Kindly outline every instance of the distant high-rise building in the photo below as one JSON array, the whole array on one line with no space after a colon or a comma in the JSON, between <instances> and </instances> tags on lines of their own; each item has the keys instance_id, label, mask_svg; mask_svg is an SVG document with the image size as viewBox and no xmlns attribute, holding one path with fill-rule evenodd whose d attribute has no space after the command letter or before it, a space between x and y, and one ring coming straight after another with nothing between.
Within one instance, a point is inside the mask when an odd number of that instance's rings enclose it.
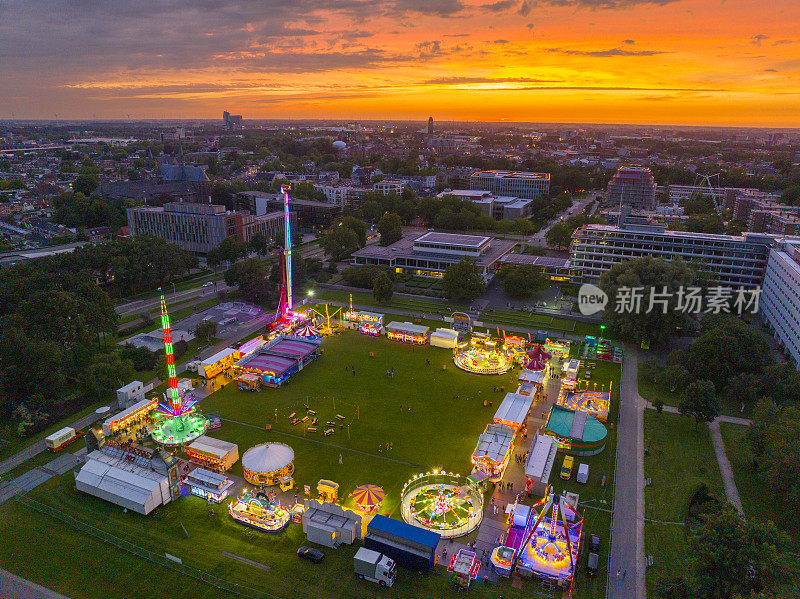
<instances>
[{"instance_id":1,"label":"distant high-rise building","mask_svg":"<svg viewBox=\"0 0 800 599\"><path fill-rule=\"evenodd\" d=\"M550 188L550 173L544 173L495 170L474 172L470 178L470 190L484 190L492 192L495 196L511 196L526 199L532 199L548 195Z\"/></svg>"},{"instance_id":2,"label":"distant high-rise building","mask_svg":"<svg viewBox=\"0 0 800 599\"><path fill-rule=\"evenodd\" d=\"M624 166L619 168L609 183L607 189L607 199L612 205L625 204L638 209L651 211L656 209L656 185L651 169L644 167L636 167Z\"/></svg>"},{"instance_id":3,"label":"distant high-rise building","mask_svg":"<svg viewBox=\"0 0 800 599\"><path fill-rule=\"evenodd\" d=\"M428 134L433 134L434 132L433 122L433 118L431 115L428 120L427 131Z\"/></svg>"},{"instance_id":4,"label":"distant high-rise building","mask_svg":"<svg viewBox=\"0 0 800 599\"><path fill-rule=\"evenodd\" d=\"M242 115L231 115L229 112L225 111L223 113L223 120L225 127L232 130L239 129L243 129L243 119Z\"/></svg>"}]
</instances>

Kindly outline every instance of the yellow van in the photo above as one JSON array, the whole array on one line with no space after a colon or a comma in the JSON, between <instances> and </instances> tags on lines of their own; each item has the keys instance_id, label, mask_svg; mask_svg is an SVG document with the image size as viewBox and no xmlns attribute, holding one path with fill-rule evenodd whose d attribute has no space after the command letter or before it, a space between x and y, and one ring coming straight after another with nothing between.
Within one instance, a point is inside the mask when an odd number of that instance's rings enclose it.
<instances>
[{"instance_id":1,"label":"yellow van","mask_svg":"<svg viewBox=\"0 0 800 599\"><path fill-rule=\"evenodd\" d=\"M564 480L569 480L571 476L572 469L574 462L573 456L568 455L563 459L562 467L560 473L560 477Z\"/></svg>"}]
</instances>

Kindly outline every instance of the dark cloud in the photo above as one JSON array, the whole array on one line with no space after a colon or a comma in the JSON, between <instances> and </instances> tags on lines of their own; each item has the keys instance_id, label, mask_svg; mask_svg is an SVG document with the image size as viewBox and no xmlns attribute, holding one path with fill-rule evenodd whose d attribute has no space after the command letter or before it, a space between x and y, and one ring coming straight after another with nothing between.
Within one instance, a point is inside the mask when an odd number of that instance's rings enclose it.
<instances>
[{"instance_id":1,"label":"dark cloud","mask_svg":"<svg viewBox=\"0 0 800 599\"><path fill-rule=\"evenodd\" d=\"M479 7L482 10L488 12L493 12L497 13L506 11L517 5L516 0L501 0L491 4L483 5Z\"/></svg>"},{"instance_id":2,"label":"dark cloud","mask_svg":"<svg viewBox=\"0 0 800 599\"><path fill-rule=\"evenodd\" d=\"M779 70L772 68L768 68L763 70L766 72L775 73L779 72L777 71Z\"/></svg>"},{"instance_id":3,"label":"dark cloud","mask_svg":"<svg viewBox=\"0 0 800 599\"><path fill-rule=\"evenodd\" d=\"M755 35L751 38L750 43L757 46L761 46L762 41L769 39L770 36L763 34L759 34Z\"/></svg>"},{"instance_id":4,"label":"dark cloud","mask_svg":"<svg viewBox=\"0 0 800 599\"><path fill-rule=\"evenodd\" d=\"M522 16L526 16L530 13L534 3L530 0L523 0L520 4L519 8L517 12Z\"/></svg>"},{"instance_id":5,"label":"dark cloud","mask_svg":"<svg viewBox=\"0 0 800 599\"><path fill-rule=\"evenodd\" d=\"M500 45L505 45L510 43L510 41L509 40L501 39L497 39L499 40L495 40L491 43L495 44Z\"/></svg>"},{"instance_id":6,"label":"dark cloud","mask_svg":"<svg viewBox=\"0 0 800 599\"><path fill-rule=\"evenodd\" d=\"M540 79L521 77L480 77L455 76L451 77L443 77L425 80L421 84L432 85L455 85L464 84L487 83L549 83L558 82L559 80Z\"/></svg>"},{"instance_id":7,"label":"dark cloud","mask_svg":"<svg viewBox=\"0 0 800 599\"><path fill-rule=\"evenodd\" d=\"M627 45L633 45L635 44L635 40L631 39L627 39L623 40L623 43Z\"/></svg>"},{"instance_id":8,"label":"dark cloud","mask_svg":"<svg viewBox=\"0 0 800 599\"><path fill-rule=\"evenodd\" d=\"M781 39L774 41L772 45L775 46L789 44L797 43L797 40L785 39Z\"/></svg>"},{"instance_id":9,"label":"dark cloud","mask_svg":"<svg viewBox=\"0 0 800 599\"><path fill-rule=\"evenodd\" d=\"M681 1L679 0L523 0L522 5L529 10L533 7L542 6L547 6L581 8L586 8L595 10L610 9L608 10L624 9L639 5L653 5L662 6ZM528 14L522 12L522 6L519 14Z\"/></svg>"},{"instance_id":10,"label":"dark cloud","mask_svg":"<svg viewBox=\"0 0 800 599\"><path fill-rule=\"evenodd\" d=\"M604 50L589 51L565 49L561 48L548 48L547 52L569 55L575 55L593 57L605 57L628 56L652 56L657 55L666 54L669 52L656 50L627 50L620 48L615 48Z\"/></svg>"}]
</instances>

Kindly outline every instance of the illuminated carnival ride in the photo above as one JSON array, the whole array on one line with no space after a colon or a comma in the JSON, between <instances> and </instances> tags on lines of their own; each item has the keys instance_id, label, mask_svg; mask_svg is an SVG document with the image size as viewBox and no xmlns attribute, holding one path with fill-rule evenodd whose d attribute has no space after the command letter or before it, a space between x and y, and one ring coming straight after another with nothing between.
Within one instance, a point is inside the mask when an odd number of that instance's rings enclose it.
<instances>
[{"instance_id":1,"label":"illuminated carnival ride","mask_svg":"<svg viewBox=\"0 0 800 599\"><path fill-rule=\"evenodd\" d=\"M565 497L552 492L552 487L548 487L544 497L529 510L525 509L512 513L509 529L501 546L495 548L491 556L491 561L499 573L508 576L515 568L521 575L532 576L551 580L561 583L571 581L575 571L583 522L582 516L566 501Z\"/></svg>"},{"instance_id":2,"label":"illuminated carnival ride","mask_svg":"<svg viewBox=\"0 0 800 599\"><path fill-rule=\"evenodd\" d=\"M238 522L265 532L275 533L284 529L288 524L291 518L291 513L289 508L269 499L264 493L253 494L245 492L229 504L229 511L232 518Z\"/></svg>"},{"instance_id":3,"label":"illuminated carnival ride","mask_svg":"<svg viewBox=\"0 0 800 599\"><path fill-rule=\"evenodd\" d=\"M454 362L460 369L477 374L503 374L512 368L513 360L504 350L501 342L493 339L487 334L473 333L470 341L460 344L454 351Z\"/></svg>"},{"instance_id":4,"label":"illuminated carnival ride","mask_svg":"<svg viewBox=\"0 0 800 599\"><path fill-rule=\"evenodd\" d=\"M438 533L444 537L455 537L468 534L479 526L483 511L483 494L474 482L460 475L443 472L434 472L417 475L407 482L402 491L401 508L402 517L406 522Z\"/></svg>"},{"instance_id":5,"label":"illuminated carnival ride","mask_svg":"<svg viewBox=\"0 0 800 599\"><path fill-rule=\"evenodd\" d=\"M527 353L524 364L524 368L527 370L536 371L542 371L546 369L552 357L552 354L548 353L542 346L537 344L534 348Z\"/></svg>"},{"instance_id":6,"label":"illuminated carnival ride","mask_svg":"<svg viewBox=\"0 0 800 599\"><path fill-rule=\"evenodd\" d=\"M165 395L166 401L159 403L153 413L153 426L151 430L151 438L158 444L170 447L177 447L192 441L205 433L208 427L208 420L195 408L197 401L185 393L181 394L178 390L176 371L169 317L163 292L160 299L161 307L161 316L169 387Z\"/></svg>"}]
</instances>

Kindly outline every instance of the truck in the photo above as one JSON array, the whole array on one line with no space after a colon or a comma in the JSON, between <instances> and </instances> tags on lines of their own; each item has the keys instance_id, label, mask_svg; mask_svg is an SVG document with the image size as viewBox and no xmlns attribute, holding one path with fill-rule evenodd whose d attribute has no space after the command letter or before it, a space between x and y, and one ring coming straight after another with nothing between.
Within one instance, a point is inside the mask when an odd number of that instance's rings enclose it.
<instances>
[{"instance_id":1,"label":"truck","mask_svg":"<svg viewBox=\"0 0 800 599\"><path fill-rule=\"evenodd\" d=\"M396 576L396 566L395 562L382 554L364 547L360 547L354 557L354 570L359 579L377 583L382 587L388 587L392 586Z\"/></svg>"},{"instance_id":2,"label":"truck","mask_svg":"<svg viewBox=\"0 0 800 599\"><path fill-rule=\"evenodd\" d=\"M589 470L589 465L584 463L579 465L577 476L577 482L582 484L586 484L588 480Z\"/></svg>"}]
</instances>

